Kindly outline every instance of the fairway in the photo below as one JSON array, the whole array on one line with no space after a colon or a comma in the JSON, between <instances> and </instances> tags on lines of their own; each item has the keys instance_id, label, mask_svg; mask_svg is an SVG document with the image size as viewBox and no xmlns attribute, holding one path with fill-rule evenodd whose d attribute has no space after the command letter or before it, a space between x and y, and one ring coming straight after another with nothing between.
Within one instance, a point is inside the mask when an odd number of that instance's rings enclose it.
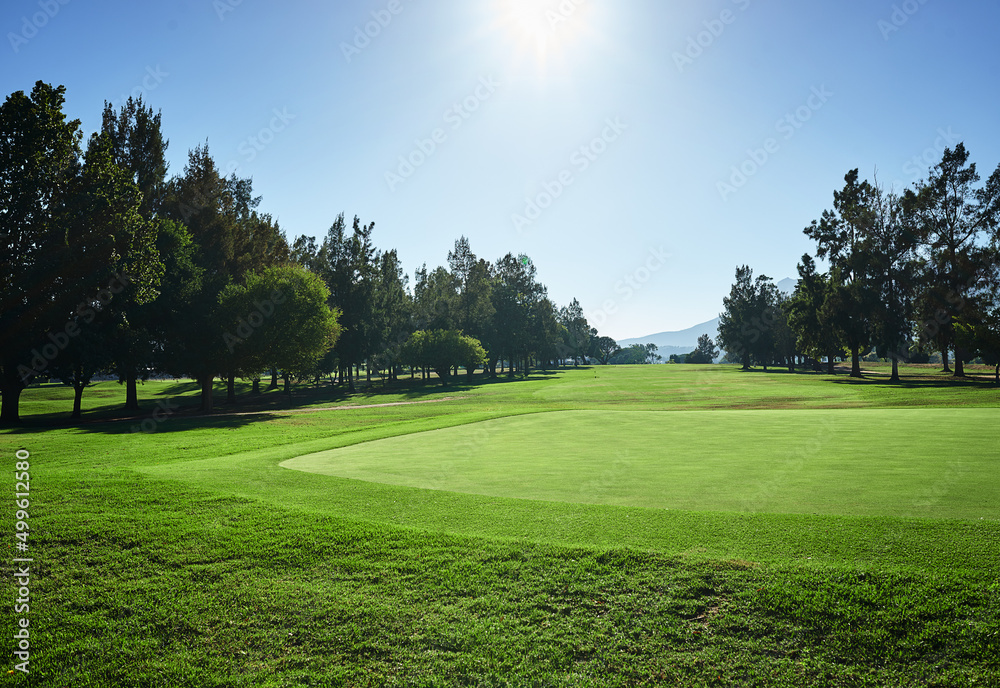
<instances>
[{"instance_id":1,"label":"fairway","mask_svg":"<svg viewBox=\"0 0 1000 688\"><path fill-rule=\"evenodd\" d=\"M509 498L666 509L739 512L978 519L994 517L1000 507L1000 485L993 479L1000 456L994 409L955 408L951 409L860 409L772 411L608 411L576 410L525 414L375 440L289 459L280 465L289 469L391 485Z\"/></svg>"},{"instance_id":2,"label":"fairway","mask_svg":"<svg viewBox=\"0 0 1000 688\"><path fill-rule=\"evenodd\" d=\"M841 376L744 373L731 366L628 366L555 371L520 380L404 381L354 394L302 385L291 401L279 390L245 400L234 412L195 416L197 384L153 380L140 388L144 408L179 408L149 433L132 431L136 420L115 421L122 390L110 381L88 392L85 422L59 427L73 390L55 384L27 390L25 406L43 420L0 434L6 456L31 453L30 550L32 565L32 678L13 685L240 687L304 685L410 686L584 686L699 685L768 686L998 685L1000 648L1000 492L996 386L926 375L899 386Z\"/></svg>"}]
</instances>

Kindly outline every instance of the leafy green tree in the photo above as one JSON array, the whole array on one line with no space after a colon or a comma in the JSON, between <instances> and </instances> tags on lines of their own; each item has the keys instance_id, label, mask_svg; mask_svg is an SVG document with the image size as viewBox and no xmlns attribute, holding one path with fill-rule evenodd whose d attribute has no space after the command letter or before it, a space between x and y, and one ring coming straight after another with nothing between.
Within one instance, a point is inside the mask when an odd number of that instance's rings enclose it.
<instances>
[{"instance_id":1,"label":"leafy green tree","mask_svg":"<svg viewBox=\"0 0 1000 688\"><path fill-rule=\"evenodd\" d=\"M608 365L610 360L622 349L613 338L605 336L598 336L597 330L592 328L591 333L590 348L589 355L597 360L603 365Z\"/></svg>"},{"instance_id":2,"label":"leafy green tree","mask_svg":"<svg viewBox=\"0 0 1000 688\"><path fill-rule=\"evenodd\" d=\"M615 365L641 365L649 363L650 352L645 345L639 344L633 344L628 347L623 349L620 348L610 359L610 364Z\"/></svg>"},{"instance_id":3,"label":"leafy green tree","mask_svg":"<svg viewBox=\"0 0 1000 688\"><path fill-rule=\"evenodd\" d=\"M412 334L402 349L401 356L409 365L422 368L427 367L435 371L441 380L446 383L454 367L464 365L471 376L476 368L484 364L487 359L487 354L478 340L464 335L458 330L418 330Z\"/></svg>"},{"instance_id":4,"label":"leafy green tree","mask_svg":"<svg viewBox=\"0 0 1000 688\"><path fill-rule=\"evenodd\" d=\"M285 372L286 391L290 392L290 378L304 376L312 372L319 362L334 345L341 332L337 313L328 306L329 291L320 278L298 266L276 266L248 275L243 284L233 283L226 287L220 295L220 314L226 326L223 338L230 361L230 369L248 378L272 366Z\"/></svg>"},{"instance_id":5,"label":"leafy green tree","mask_svg":"<svg viewBox=\"0 0 1000 688\"><path fill-rule=\"evenodd\" d=\"M58 341L45 342L47 332L68 343L69 334L60 331L74 312L74 307L96 291L91 284L84 288L77 280L65 280L68 242L79 238L67 236L61 216L72 178L78 174L81 136L79 120L67 121L63 111L65 87L55 88L39 80L29 96L21 91L10 94L0 108L0 251L0 393L2 397L1 424L8 425L19 422L18 403L22 390L58 353Z\"/></svg>"},{"instance_id":6,"label":"leafy green tree","mask_svg":"<svg viewBox=\"0 0 1000 688\"><path fill-rule=\"evenodd\" d=\"M62 111L65 89L38 82L29 98L22 92L13 93L0 108L0 239L4 243L0 317L0 388L3 398L0 422L17 423L19 394L27 383L70 347L71 340L80 335L79 318L88 326L129 286L140 303L154 297L160 269L150 235L138 212L142 194L114 161L109 138L99 135L92 136L81 165L79 121L67 122ZM86 347L75 347L78 354Z\"/></svg>"}]
</instances>

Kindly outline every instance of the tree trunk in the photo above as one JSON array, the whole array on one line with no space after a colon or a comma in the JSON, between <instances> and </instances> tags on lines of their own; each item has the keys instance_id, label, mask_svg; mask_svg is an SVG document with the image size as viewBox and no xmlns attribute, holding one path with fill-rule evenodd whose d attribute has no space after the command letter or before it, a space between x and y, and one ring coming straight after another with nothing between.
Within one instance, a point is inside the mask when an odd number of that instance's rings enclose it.
<instances>
[{"instance_id":1,"label":"tree trunk","mask_svg":"<svg viewBox=\"0 0 1000 688\"><path fill-rule=\"evenodd\" d=\"M900 381L898 365L898 357L894 356L891 356L892 364L892 370L890 380L892 382L898 382Z\"/></svg>"},{"instance_id":2,"label":"tree trunk","mask_svg":"<svg viewBox=\"0 0 1000 688\"><path fill-rule=\"evenodd\" d=\"M949 365L949 351L947 346L943 346L941 351L943 364L943 368L942 372L947 373L951 373L952 371Z\"/></svg>"},{"instance_id":3,"label":"tree trunk","mask_svg":"<svg viewBox=\"0 0 1000 688\"><path fill-rule=\"evenodd\" d=\"M795 371L795 358L796 357L792 356L788 358L788 367L789 373L794 373Z\"/></svg>"},{"instance_id":4,"label":"tree trunk","mask_svg":"<svg viewBox=\"0 0 1000 688\"><path fill-rule=\"evenodd\" d=\"M261 394L260 389L260 377L255 377L252 382L252 389L251 394L254 396L258 396Z\"/></svg>"},{"instance_id":5,"label":"tree trunk","mask_svg":"<svg viewBox=\"0 0 1000 688\"><path fill-rule=\"evenodd\" d=\"M835 357L833 353L828 353L827 365L828 375L835 375Z\"/></svg>"},{"instance_id":6,"label":"tree trunk","mask_svg":"<svg viewBox=\"0 0 1000 688\"><path fill-rule=\"evenodd\" d=\"M956 346L955 355L955 361L954 372L953 377L960 378L965 377L964 366L964 362L962 357L962 353Z\"/></svg>"},{"instance_id":7,"label":"tree trunk","mask_svg":"<svg viewBox=\"0 0 1000 688\"><path fill-rule=\"evenodd\" d=\"M1000 385L1000 363L998 363L995 370L995 381L997 385Z\"/></svg>"},{"instance_id":8,"label":"tree trunk","mask_svg":"<svg viewBox=\"0 0 1000 688\"><path fill-rule=\"evenodd\" d=\"M213 388L214 376L209 376L200 378L201 392L201 412L206 413L211 413L213 405Z\"/></svg>"},{"instance_id":9,"label":"tree trunk","mask_svg":"<svg viewBox=\"0 0 1000 688\"><path fill-rule=\"evenodd\" d=\"M125 411L138 411L139 409L137 394L137 377L134 371L129 371L126 376L125 385L126 383L126 396Z\"/></svg>"},{"instance_id":10,"label":"tree trunk","mask_svg":"<svg viewBox=\"0 0 1000 688\"><path fill-rule=\"evenodd\" d=\"M236 405L235 380L235 375L231 373L227 377L227 399L226 403L232 405Z\"/></svg>"},{"instance_id":11,"label":"tree trunk","mask_svg":"<svg viewBox=\"0 0 1000 688\"><path fill-rule=\"evenodd\" d=\"M278 374L276 369L272 367L271 371L271 380L269 390L278 389Z\"/></svg>"},{"instance_id":12,"label":"tree trunk","mask_svg":"<svg viewBox=\"0 0 1000 688\"><path fill-rule=\"evenodd\" d=\"M348 364L347 368L349 392L353 393L356 391L353 367L352 364Z\"/></svg>"},{"instance_id":13,"label":"tree trunk","mask_svg":"<svg viewBox=\"0 0 1000 688\"><path fill-rule=\"evenodd\" d=\"M859 351L860 347L856 346L851 348L852 365L851 377L862 377L860 365L860 356Z\"/></svg>"},{"instance_id":14,"label":"tree trunk","mask_svg":"<svg viewBox=\"0 0 1000 688\"><path fill-rule=\"evenodd\" d=\"M19 397L24 388L20 378L16 373L4 375L0 381L0 393L2 393L2 398L0 398L0 425L5 426L10 426L20 424L19 413Z\"/></svg>"},{"instance_id":15,"label":"tree trunk","mask_svg":"<svg viewBox=\"0 0 1000 688\"><path fill-rule=\"evenodd\" d=\"M82 398L85 386L85 385L74 384L74 399L73 410L71 418L78 419L81 417L82 409Z\"/></svg>"},{"instance_id":16,"label":"tree trunk","mask_svg":"<svg viewBox=\"0 0 1000 688\"><path fill-rule=\"evenodd\" d=\"M284 391L290 399L292 396L292 390L290 382L290 377L291 377L289 373L285 373L283 377L284 387Z\"/></svg>"}]
</instances>

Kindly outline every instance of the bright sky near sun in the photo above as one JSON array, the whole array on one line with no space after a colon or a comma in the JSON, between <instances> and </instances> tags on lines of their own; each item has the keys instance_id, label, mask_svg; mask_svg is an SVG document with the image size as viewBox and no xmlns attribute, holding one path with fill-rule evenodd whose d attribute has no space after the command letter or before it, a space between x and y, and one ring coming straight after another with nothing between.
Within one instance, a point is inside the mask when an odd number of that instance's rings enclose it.
<instances>
[{"instance_id":1,"label":"bright sky near sun","mask_svg":"<svg viewBox=\"0 0 1000 688\"><path fill-rule=\"evenodd\" d=\"M458 236L465 234L477 255L492 261L508 252L529 254L554 301L563 306L576 296L601 333L620 339L685 328L717 316L740 263L777 279L792 277L801 254L814 249L800 230L829 206L848 169L901 188L922 177L944 148L964 141L985 177L1000 162L998 4L990 0L691 1L641 0L375 0L359 2L188 0L150 3L115 0L5 0L0 11L0 88L3 96L42 81L67 86L67 111L89 134L99 127L104 100L117 103L132 93L162 112L172 173L181 173L189 149L207 140L219 166L254 180L255 190L289 236L323 235L338 213L376 223L376 246L398 249L406 270L442 265Z\"/></svg>"}]
</instances>

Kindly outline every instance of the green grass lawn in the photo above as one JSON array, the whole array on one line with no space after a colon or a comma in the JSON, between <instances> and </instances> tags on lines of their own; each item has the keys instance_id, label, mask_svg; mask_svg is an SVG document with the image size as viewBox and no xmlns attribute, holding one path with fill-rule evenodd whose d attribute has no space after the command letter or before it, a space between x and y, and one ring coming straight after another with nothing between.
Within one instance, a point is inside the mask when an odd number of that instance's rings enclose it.
<instances>
[{"instance_id":1,"label":"green grass lawn","mask_svg":"<svg viewBox=\"0 0 1000 688\"><path fill-rule=\"evenodd\" d=\"M101 383L85 395L83 423L67 424L70 390L53 385L24 391L24 428L0 433L0 453L12 466L17 448L31 451L32 675L11 675L11 685L75 686L632 686L633 685L996 686L1000 682L1000 520L998 520L997 389L983 380L956 383L925 368L905 369L901 386L886 384L882 369L860 382L838 375L743 372L722 365L591 368L538 374L525 381L404 382L351 395L330 388L298 389L292 400L277 392L197 416L194 386L185 383L151 383L139 388L147 416L112 422L123 390L113 383ZM149 434L130 430L148 417L159 400L178 407ZM13 545L13 505L2 513ZM5 628L14 629L13 604L4 604Z\"/></svg>"},{"instance_id":2,"label":"green grass lawn","mask_svg":"<svg viewBox=\"0 0 1000 688\"><path fill-rule=\"evenodd\" d=\"M520 415L357 444L298 457L281 463L287 468L379 483L511 498L687 510L879 516L927 516L943 518L992 518L1000 512L1000 481L995 480L1000 459L1000 433L994 409L882 409L810 411L565 411Z\"/></svg>"}]
</instances>

